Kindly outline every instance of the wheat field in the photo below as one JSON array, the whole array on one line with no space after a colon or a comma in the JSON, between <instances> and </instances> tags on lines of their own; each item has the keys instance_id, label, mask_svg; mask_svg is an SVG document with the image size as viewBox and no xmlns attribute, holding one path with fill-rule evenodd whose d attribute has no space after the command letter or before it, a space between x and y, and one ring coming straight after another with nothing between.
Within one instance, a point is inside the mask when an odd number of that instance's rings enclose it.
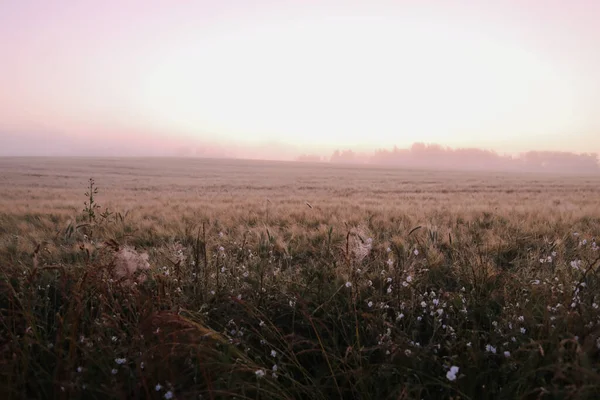
<instances>
[{"instance_id":1,"label":"wheat field","mask_svg":"<svg viewBox=\"0 0 600 400\"><path fill-rule=\"evenodd\" d=\"M600 253L596 240L600 235L600 176L557 175L392 169L370 166L228 160L147 158L0 158L0 392L3 398L66 398L409 399L594 399L600 397Z\"/></svg>"}]
</instances>

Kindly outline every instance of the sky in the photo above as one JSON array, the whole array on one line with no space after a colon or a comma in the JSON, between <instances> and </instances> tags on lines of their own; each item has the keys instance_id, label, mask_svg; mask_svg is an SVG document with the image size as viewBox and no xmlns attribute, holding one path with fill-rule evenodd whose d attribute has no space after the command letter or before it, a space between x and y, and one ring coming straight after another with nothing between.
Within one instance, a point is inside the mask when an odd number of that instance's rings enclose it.
<instances>
[{"instance_id":1,"label":"sky","mask_svg":"<svg viewBox=\"0 0 600 400\"><path fill-rule=\"evenodd\" d=\"M172 1L4 0L0 4L0 155L162 155L195 154L284 159L303 153L327 155L337 148L370 151L380 148L408 147L415 142L436 143L453 147L480 147L508 154L531 150L600 152L600 6L597 0L405 0L222 0Z\"/></svg>"}]
</instances>

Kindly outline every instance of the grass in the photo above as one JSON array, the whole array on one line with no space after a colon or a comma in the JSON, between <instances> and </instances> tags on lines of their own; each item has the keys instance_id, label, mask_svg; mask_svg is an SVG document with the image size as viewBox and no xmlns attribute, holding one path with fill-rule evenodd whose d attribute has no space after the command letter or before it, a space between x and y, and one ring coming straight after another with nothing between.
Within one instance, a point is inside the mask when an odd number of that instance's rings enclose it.
<instances>
[{"instance_id":1,"label":"grass","mask_svg":"<svg viewBox=\"0 0 600 400\"><path fill-rule=\"evenodd\" d=\"M0 159L0 392L3 398L94 398L383 399L594 399L600 397L600 252L594 238L600 237L600 177L459 173L278 163L203 160L123 159ZM142 266L145 253L149 265L132 276L119 272L120 254L126 253L128 262ZM94 213L90 215L85 193L89 177L95 178Z\"/></svg>"}]
</instances>

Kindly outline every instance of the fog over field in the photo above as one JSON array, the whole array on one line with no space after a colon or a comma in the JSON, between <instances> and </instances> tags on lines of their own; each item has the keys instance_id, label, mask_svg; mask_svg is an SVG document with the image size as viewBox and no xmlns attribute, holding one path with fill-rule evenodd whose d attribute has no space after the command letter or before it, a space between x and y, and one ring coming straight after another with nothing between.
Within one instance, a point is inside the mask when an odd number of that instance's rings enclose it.
<instances>
[{"instance_id":1,"label":"fog over field","mask_svg":"<svg viewBox=\"0 0 600 400\"><path fill-rule=\"evenodd\" d=\"M406 148L376 149L371 152L337 149L326 155L310 153L301 153L298 148L276 142L253 146L233 144L227 147L215 143L202 145L190 140L186 146L177 145L167 139L140 134L134 146L123 145L117 135L107 136L101 141L92 141L65 135L23 134L5 135L0 140L0 156L48 156L63 157L67 156L92 157L163 157L244 159L314 162L336 163L360 165L375 165L405 168L499 171L544 172L554 173L596 174L600 173L600 160L597 153L575 153L563 151L529 151L513 154L501 154L492 150L469 147L459 148L451 148L435 144L415 143Z\"/></svg>"},{"instance_id":2,"label":"fog over field","mask_svg":"<svg viewBox=\"0 0 600 400\"><path fill-rule=\"evenodd\" d=\"M0 0L0 400L38 399L383 400L600 400L600 0L205 0L183 1L135 0Z\"/></svg>"}]
</instances>

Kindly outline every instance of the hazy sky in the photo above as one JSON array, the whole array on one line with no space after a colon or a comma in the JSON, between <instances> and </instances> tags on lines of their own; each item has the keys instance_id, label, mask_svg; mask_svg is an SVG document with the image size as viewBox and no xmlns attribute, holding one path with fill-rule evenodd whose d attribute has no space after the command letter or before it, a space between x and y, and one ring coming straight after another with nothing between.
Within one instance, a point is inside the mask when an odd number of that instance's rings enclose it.
<instances>
[{"instance_id":1,"label":"hazy sky","mask_svg":"<svg viewBox=\"0 0 600 400\"><path fill-rule=\"evenodd\" d=\"M434 142L450 146L479 146L503 152L530 150L600 151L600 0L441 0L437 1L367 0L220 0L204 1L102 0L5 0L0 3L0 154L77 153L91 148L114 149L138 149L138 153L159 153L201 144L219 153L232 146L240 152L248 148L284 157L295 152L329 153L334 148L372 149L380 147L407 146L414 142Z\"/></svg>"}]
</instances>

